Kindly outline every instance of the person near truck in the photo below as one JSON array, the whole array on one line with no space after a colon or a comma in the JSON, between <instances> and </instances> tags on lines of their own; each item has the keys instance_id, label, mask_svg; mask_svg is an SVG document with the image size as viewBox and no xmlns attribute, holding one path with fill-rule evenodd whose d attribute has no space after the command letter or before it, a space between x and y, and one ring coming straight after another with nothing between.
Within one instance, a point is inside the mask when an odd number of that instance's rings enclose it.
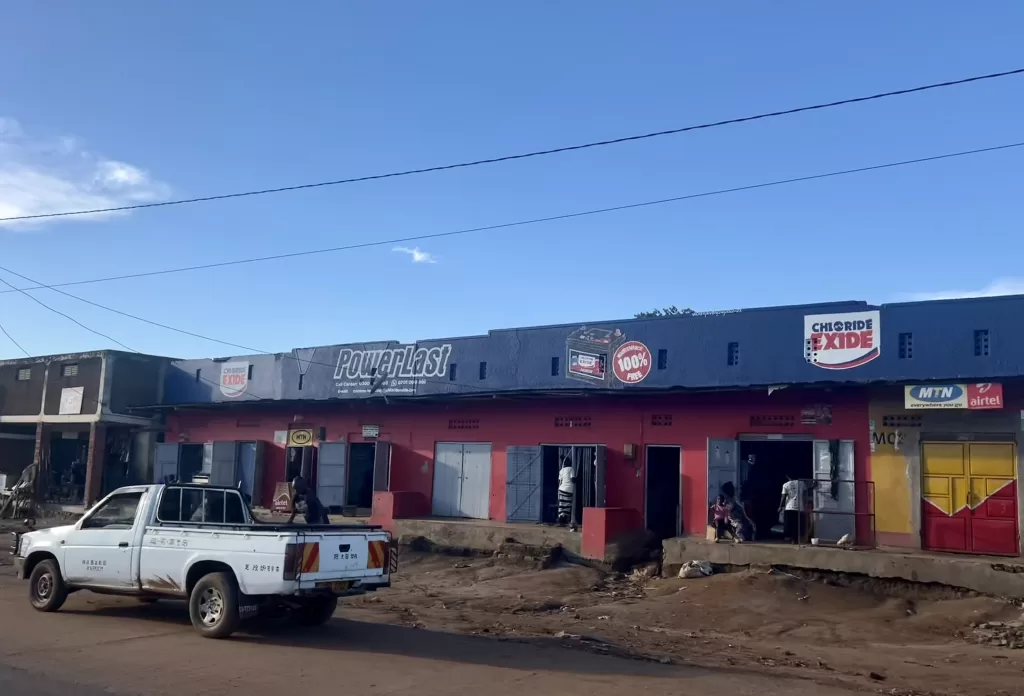
<instances>
[{"instance_id":1,"label":"person near truck","mask_svg":"<svg viewBox=\"0 0 1024 696\"><path fill-rule=\"evenodd\" d=\"M306 524L312 525L319 524L330 524L328 514L326 509L303 477L298 475L293 481L292 512L288 521L289 525L293 522L299 510L300 503L303 504Z\"/></svg>"}]
</instances>

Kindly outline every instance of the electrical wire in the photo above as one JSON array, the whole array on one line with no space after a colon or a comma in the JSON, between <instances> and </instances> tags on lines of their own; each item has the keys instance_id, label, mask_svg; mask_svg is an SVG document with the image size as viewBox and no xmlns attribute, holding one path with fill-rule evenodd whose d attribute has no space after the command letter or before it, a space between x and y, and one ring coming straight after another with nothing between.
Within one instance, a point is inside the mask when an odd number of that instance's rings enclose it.
<instances>
[{"instance_id":1,"label":"electrical wire","mask_svg":"<svg viewBox=\"0 0 1024 696\"><path fill-rule=\"evenodd\" d=\"M347 251L507 229L563 220L586 217L695 199L711 197L791 184L888 169L1023 147L1023 141L1013 143L849 169L835 171L671 197L601 208L451 231L373 241L354 244L203 264L50 284L38 284L29 287L11 290L0 289L0 294L93 284L166 275Z\"/></svg>"},{"instance_id":2,"label":"electrical wire","mask_svg":"<svg viewBox=\"0 0 1024 696\"><path fill-rule=\"evenodd\" d=\"M134 349L106 334L92 328L80 322L69 315L48 305L23 289L18 288L0 276L0 283L2 283L12 290L19 292L46 309L63 317L74 323L80 327L96 335L106 339L131 352L139 352Z\"/></svg>"},{"instance_id":3,"label":"electrical wire","mask_svg":"<svg viewBox=\"0 0 1024 696\"><path fill-rule=\"evenodd\" d=\"M24 353L26 357L31 357L30 353L14 338L2 324L0 324L0 331L20 350Z\"/></svg>"},{"instance_id":4,"label":"electrical wire","mask_svg":"<svg viewBox=\"0 0 1024 696\"><path fill-rule=\"evenodd\" d=\"M215 338L176 327L139 316L78 296L55 287L50 289L65 296L109 312L170 331L231 347L238 348L254 354L276 356L276 353ZM43 304L46 308L58 313L86 329L117 343L131 352L141 354L140 352L125 345L106 335L90 329L68 315ZM485 387L446 379L442 380L431 380L431 378L421 378L427 381L435 381L485 391L490 391ZM5 267L0 266L0 270L34 284L39 284L36 280ZM325 366L335 370L337 365L309 360L306 364ZM280 353L281 357L299 362L299 357L289 353ZM200 376L199 379L219 388L218 383ZM10 283L0 278L0 282L13 287ZM257 400L267 400L266 398L252 395ZM26 356L31 356L22 349ZM14 288L21 291L25 289Z\"/></svg>"},{"instance_id":5,"label":"electrical wire","mask_svg":"<svg viewBox=\"0 0 1024 696\"><path fill-rule=\"evenodd\" d=\"M1009 70L863 96L693 125L573 145L503 156L394 172L287 186L189 198L111 207L16 216L0 218L0 223L49 218L54 218L118 212L216 201L327 187L465 168L557 154L637 141L755 121L917 93L1023 74L1024 68Z\"/></svg>"}]
</instances>

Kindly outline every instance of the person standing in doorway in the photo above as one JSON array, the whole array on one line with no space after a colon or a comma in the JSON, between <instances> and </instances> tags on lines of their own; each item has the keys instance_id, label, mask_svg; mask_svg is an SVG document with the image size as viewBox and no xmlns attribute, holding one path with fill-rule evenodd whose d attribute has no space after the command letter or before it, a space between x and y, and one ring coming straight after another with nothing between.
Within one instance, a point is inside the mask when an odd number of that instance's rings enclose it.
<instances>
[{"instance_id":1,"label":"person standing in doorway","mask_svg":"<svg viewBox=\"0 0 1024 696\"><path fill-rule=\"evenodd\" d=\"M787 542L799 543L803 525L801 524L804 502L804 487L803 482L787 474L785 483L783 484L779 507L779 512L783 519L784 536Z\"/></svg>"},{"instance_id":2,"label":"person standing in doorway","mask_svg":"<svg viewBox=\"0 0 1024 696\"><path fill-rule=\"evenodd\" d=\"M568 524L571 518L575 485L575 473L571 461L566 461L564 465L560 470L558 475L559 481L557 495L558 522L561 526Z\"/></svg>"}]
</instances>

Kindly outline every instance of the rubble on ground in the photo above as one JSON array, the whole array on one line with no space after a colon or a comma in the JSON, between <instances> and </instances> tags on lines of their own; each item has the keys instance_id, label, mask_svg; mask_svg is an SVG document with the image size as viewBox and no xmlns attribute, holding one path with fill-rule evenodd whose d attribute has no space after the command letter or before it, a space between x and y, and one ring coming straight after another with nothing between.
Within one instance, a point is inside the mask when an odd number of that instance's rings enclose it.
<instances>
[{"instance_id":1,"label":"rubble on ground","mask_svg":"<svg viewBox=\"0 0 1024 696\"><path fill-rule=\"evenodd\" d=\"M975 626L973 633L976 643L991 645L1013 649L1024 649L1024 615L1018 620L1008 622L994 621L980 623Z\"/></svg>"},{"instance_id":2,"label":"rubble on ground","mask_svg":"<svg viewBox=\"0 0 1024 696\"><path fill-rule=\"evenodd\" d=\"M714 568L709 562L703 561L688 561L679 569L678 577L684 579L690 579L711 576L714 572Z\"/></svg>"}]
</instances>

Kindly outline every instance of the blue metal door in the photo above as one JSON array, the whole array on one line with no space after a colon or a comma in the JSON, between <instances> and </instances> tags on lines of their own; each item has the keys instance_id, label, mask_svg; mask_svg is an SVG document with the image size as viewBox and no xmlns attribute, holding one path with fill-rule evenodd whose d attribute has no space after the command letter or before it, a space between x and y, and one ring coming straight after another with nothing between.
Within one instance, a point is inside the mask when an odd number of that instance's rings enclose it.
<instances>
[{"instance_id":1,"label":"blue metal door","mask_svg":"<svg viewBox=\"0 0 1024 696\"><path fill-rule=\"evenodd\" d=\"M506 517L507 521L532 522L540 522L542 507L542 446L509 446L507 450L506 503Z\"/></svg>"}]
</instances>

